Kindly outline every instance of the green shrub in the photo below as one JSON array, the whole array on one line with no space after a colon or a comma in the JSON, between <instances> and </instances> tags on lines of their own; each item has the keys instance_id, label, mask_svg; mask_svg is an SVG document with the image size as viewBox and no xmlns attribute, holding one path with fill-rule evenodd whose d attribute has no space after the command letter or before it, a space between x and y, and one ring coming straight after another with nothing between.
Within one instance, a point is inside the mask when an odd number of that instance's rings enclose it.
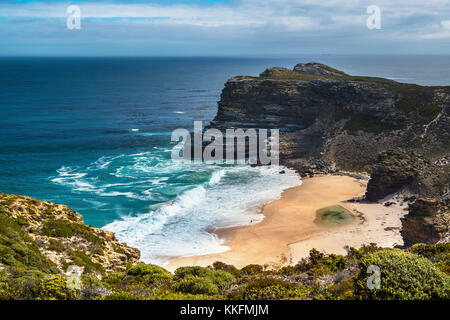
<instances>
[{"instance_id":1,"label":"green shrub","mask_svg":"<svg viewBox=\"0 0 450 320\"><path fill-rule=\"evenodd\" d=\"M419 112L419 119L421 123L427 123L435 119L439 114L442 110L442 108L433 104L429 103L429 104L424 105L422 109Z\"/></svg>"},{"instance_id":2,"label":"green shrub","mask_svg":"<svg viewBox=\"0 0 450 320\"><path fill-rule=\"evenodd\" d=\"M210 278L213 282L214 283L220 287L225 285L225 283L230 282L235 280L235 277L231 274L227 272L222 270L217 270L219 271L212 271L208 278Z\"/></svg>"},{"instance_id":3,"label":"green shrub","mask_svg":"<svg viewBox=\"0 0 450 320\"><path fill-rule=\"evenodd\" d=\"M331 285L326 288L327 297L328 299L339 300L350 300L355 298L354 293L354 282L351 278L347 280L342 280L335 284Z\"/></svg>"},{"instance_id":4,"label":"green shrub","mask_svg":"<svg viewBox=\"0 0 450 320\"><path fill-rule=\"evenodd\" d=\"M288 289L292 289L296 286L289 282L273 278L263 278L263 279L252 281L247 284L246 288L249 289L260 289L271 286L276 286L283 287Z\"/></svg>"},{"instance_id":5,"label":"green shrub","mask_svg":"<svg viewBox=\"0 0 450 320\"><path fill-rule=\"evenodd\" d=\"M197 294L208 294L212 295L217 294L219 290L218 286L214 283L212 279L207 277L194 276L194 275L189 274L184 277L173 284L174 291L179 291L184 293Z\"/></svg>"},{"instance_id":6,"label":"green shrub","mask_svg":"<svg viewBox=\"0 0 450 320\"><path fill-rule=\"evenodd\" d=\"M174 292L170 290L155 290L154 295L154 299L157 300L210 300L211 298L210 296L202 294L193 294L177 292Z\"/></svg>"},{"instance_id":7,"label":"green shrub","mask_svg":"<svg viewBox=\"0 0 450 320\"><path fill-rule=\"evenodd\" d=\"M97 277L86 274L82 274L81 277L83 288L90 287L95 287L99 288L104 287L104 283L99 279Z\"/></svg>"},{"instance_id":8,"label":"green shrub","mask_svg":"<svg viewBox=\"0 0 450 320\"><path fill-rule=\"evenodd\" d=\"M20 216L16 218L16 222L21 226L29 226L29 222L24 218Z\"/></svg>"},{"instance_id":9,"label":"green shrub","mask_svg":"<svg viewBox=\"0 0 450 320\"><path fill-rule=\"evenodd\" d=\"M383 122L379 119L373 116L365 115L353 115L346 123L344 129L349 131L348 132L353 135L359 131L363 131L375 133L390 132L395 128Z\"/></svg>"},{"instance_id":10,"label":"green shrub","mask_svg":"<svg viewBox=\"0 0 450 320\"><path fill-rule=\"evenodd\" d=\"M450 275L450 243L443 243L434 245L430 244L419 243L414 245L407 250L411 252L422 256L428 259L434 263L437 268L448 275Z\"/></svg>"},{"instance_id":11,"label":"green shrub","mask_svg":"<svg viewBox=\"0 0 450 320\"><path fill-rule=\"evenodd\" d=\"M48 247L47 245L47 250L59 252L63 252L67 249L66 248L62 243L63 242L54 239L50 239L49 242Z\"/></svg>"},{"instance_id":12,"label":"green shrub","mask_svg":"<svg viewBox=\"0 0 450 320\"><path fill-rule=\"evenodd\" d=\"M4 279L3 287L8 290L4 294L4 299L25 300L32 300L37 298L39 293L41 280L44 279L44 274L39 272L30 272L26 269L22 268L17 268L13 267L15 268L10 269L10 273L8 277Z\"/></svg>"},{"instance_id":13,"label":"green shrub","mask_svg":"<svg viewBox=\"0 0 450 320\"><path fill-rule=\"evenodd\" d=\"M355 284L357 293L359 298L380 299L450 299L450 277L440 271L427 259L417 255L397 249L386 249L373 253L369 254L361 259L360 267L360 271ZM366 273L367 269L371 264L379 267L381 271L381 285L380 289L371 289L367 288L367 280L370 275Z\"/></svg>"},{"instance_id":14,"label":"green shrub","mask_svg":"<svg viewBox=\"0 0 450 320\"><path fill-rule=\"evenodd\" d=\"M111 286L116 286L120 284L125 277L125 274L123 273L110 273L103 278L103 282Z\"/></svg>"},{"instance_id":15,"label":"green shrub","mask_svg":"<svg viewBox=\"0 0 450 320\"><path fill-rule=\"evenodd\" d=\"M58 220L52 219L45 221L44 225L41 231L42 235L51 237L55 237L70 238L74 236L78 236L82 237L92 243L98 245L103 245L103 240L96 236L90 227L84 225L79 223L76 223L61 219Z\"/></svg>"},{"instance_id":16,"label":"green shrub","mask_svg":"<svg viewBox=\"0 0 450 320\"><path fill-rule=\"evenodd\" d=\"M250 264L241 269L241 273L244 274L249 275L261 273L265 270L263 268L261 265L251 264Z\"/></svg>"},{"instance_id":17,"label":"green shrub","mask_svg":"<svg viewBox=\"0 0 450 320\"><path fill-rule=\"evenodd\" d=\"M180 279L184 278L189 275L202 277L206 277L210 275L213 271L209 269L198 266L190 266L186 267L182 267L178 268L175 272L175 278Z\"/></svg>"},{"instance_id":18,"label":"green shrub","mask_svg":"<svg viewBox=\"0 0 450 320\"><path fill-rule=\"evenodd\" d=\"M220 270L225 271L234 275L238 275L239 274L239 270L234 266L232 265L226 264L222 262L216 261L218 262L214 262L212 266L214 270L218 271Z\"/></svg>"},{"instance_id":19,"label":"green shrub","mask_svg":"<svg viewBox=\"0 0 450 320\"><path fill-rule=\"evenodd\" d=\"M408 249L408 251L420 255L429 259L433 261L436 261L439 257L448 258L448 254L450 254L450 243L445 243L433 245L431 244L417 243L419 244L415 244Z\"/></svg>"},{"instance_id":20,"label":"green shrub","mask_svg":"<svg viewBox=\"0 0 450 320\"><path fill-rule=\"evenodd\" d=\"M6 276L6 272L2 271L0 271L0 300L7 300L11 299L10 293L10 289L8 285L8 280Z\"/></svg>"},{"instance_id":21,"label":"green shrub","mask_svg":"<svg viewBox=\"0 0 450 320\"><path fill-rule=\"evenodd\" d=\"M117 291L105 297L95 298L93 299L98 300L145 300L145 297L139 295L135 295L129 292L123 291Z\"/></svg>"},{"instance_id":22,"label":"green shrub","mask_svg":"<svg viewBox=\"0 0 450 320\"><path fill-rule=\"evenodd\" d=\"M435 267L449 276L450 276L450 259L448 259L439 262L435 264Z\"/></svg>"},{"instance_id":23,"label":"green shrub","mask_svg":"<svg viewBox=\"0 0 450 320\"><path fill-rule=\"evenodd\" d=\"M93 262L90 257L83 252L79 251L69 251L69 253L72 258L74 264L80 266L84 267L84 273L89 273L87 274L96 273L104 274L105 271L102 265Z\"/></svg>"},{"instance_id":24,"label":"green shrub","mask_svg":"<svg viewBox=\"0 0 450 320\"><path fill-rule=\"evenodd\" d=\"M301 260L295 266L291 267L285 267L280 271L284 274L289 274L306 272L317 277L325 274L332 273L342 270L347 266L347 258L341 255L329 254L325 254L315 249L311 249L309 253L309 257Z\"/></svg>"},{"instance_id":25,"label":"green shrub","mask_svg":"<svg viewBox=\"0 0 450 320\"><path fill-rule=\"evenodd\" d=\"M25 232L17 221L12 219L3 211L0 214L0 263L1 263L10 267L19 267L23 266L39 270L48 273L54 273L58 272L55 264L44 256L40 251L37 243Z\"/></svg>"},{"instance_id":26,"label":"green shrub","mask_svg":"<svg viewBox=\"0 0 450 320\"><path fill-rule=\"evenodd\" d=\"M201 267L196 266L192 267L184 267L178 268L175 272L175 277L176 281L173 286L176 291L180 291L185 293L200 294L216 294L226 283L234 280L236 278L231 274L222 270L217 270L217 271Z\"/></svg>"},{"instance_id":27,"label":"green shrub","mask_svg":"<svg viewBox=\"0 0 450 320\"><path fill-rule=\"evenodd\" d=\"M142 263L138 263L128 269L127 274L139 277L142 277L149 281L160 280L169 280L172 278L172 274L163 268L155 265L148 264Z\"/></svg>"},{"instance_id":28,"label":"green shrub","mask_svg":"<svg viewBox=\"0 0 450 320\"><path fill-rule=\"evenodd\" d=\"M309 291L308 288L304 287L292 289L287 289L284 287L274 286L270 286L262 289L256 290L246 290L243 294L241 299L250 300L273 300L294 299L307 299Z\"/></svg>"},{"instance_id":29,"label":"green shrub","mask_svg":"<svg viewBox=\"0 0 450 320\"><path fill-rule=\"evenodd\" d=\"M71 289L67 287L67 278L58 275L42 280L39 286L37 300L72 300L76 298L76 293L77 293L75 289Z\"/></svg>"},{"instance_id":30,"label":"green shrub","mask_svg":"<svg viewBox=\"0 0 450 320\"><path fill-rule=\"evenodd\" d=\"M240 297L241 299L250 300L268 300L291 299L301 299L306 298L309 292L308 288L302 287L299 288L292 284L292 283L281 280L270 278L266 278L259 280L253 281L248 283L244 289Z\"/></svg>"}]
</instances>

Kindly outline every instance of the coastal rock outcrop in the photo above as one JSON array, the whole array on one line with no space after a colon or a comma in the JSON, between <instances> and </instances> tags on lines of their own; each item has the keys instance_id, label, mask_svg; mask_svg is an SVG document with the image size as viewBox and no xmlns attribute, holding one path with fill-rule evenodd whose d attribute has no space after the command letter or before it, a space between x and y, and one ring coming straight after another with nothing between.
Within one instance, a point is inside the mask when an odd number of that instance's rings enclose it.
<instances>
[{"instance_id":1,"label":"coastal rock outcrop","mask_svg":"<svg viewBox=\"0 0 450 320\"><path fill-rule=\"evenodd\" d=\"M449 166L450 116L450 87L430 87L401 83L387 79L371 77L353 76L319 63L300 63L292 69L275 67L266 70L258 77L240 76L229 79L223 89L217 115L210 125L221 130L229 127L280 129L280 162L297 170L302 176L343 171L361 172L371 174L366 196L369 201L377 201L392 193L404 188L417 197L438 198L443 204L449 201L450 170ZM434 243L441 236L441 232L437 238L428 233Z\"/></svg>"},{"instance_id":2,"label":"coastal rock outcrop","mask_svg":"<svg viewBox=\"0 0 450 320\"><path fill-rule=\"evenodd\" d=\"M435 198L432 199L420 198L409 205L409 214L402 219L402 234L406 244L423 243L427 243L448 242L449 240L450 214L448 206L444 205L441 201Z\"/></svg>"},{"instance_id":3,"label":"coastal rock outcrop","mask_svg":"<svg viewBox=\"0 0 450 320\"><path fill-rule=\"evenodd\" d=\"M2 226L0 228L0 264L6 265L10 267L24 267L35 268L49 272L66 272L69 266L78 266L87 273L100 276L106 272L120 272L126 270L127 266L139 260L140 254L139 250L129 247L125 244L118 241L113 233L85 225L81 215L65 205L56 204L18 195L0 193L0 218Z\"/></svg>"},{"instance_id":4,"label":"coastal rock outcrop","mask_svg":"<svg viewBox=\"0 0 450 320\"><path fill-rule=\"evenodd\" d=\"M410 186L416 181L418 173L418 163L420 160L416 154L412 155L400 150L389 150L379 154L377 161L372 172L371 177L367 186L366 199L370 201L378 201L389 195L394 193L406 186Z\"/></svg>"}]
</instances>

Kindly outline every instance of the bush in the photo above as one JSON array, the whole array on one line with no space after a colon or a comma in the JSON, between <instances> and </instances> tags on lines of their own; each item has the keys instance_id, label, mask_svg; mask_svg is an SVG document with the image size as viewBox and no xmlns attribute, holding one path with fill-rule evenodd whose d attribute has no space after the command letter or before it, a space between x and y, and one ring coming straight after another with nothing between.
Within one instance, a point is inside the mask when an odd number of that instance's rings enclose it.
<instances>
[{"instance_id":1,"label":"bush","mask_svg":"<svg viewBox=\"0 0 450 320\"><path fill-rule=\"evenodd\" d=\"M111 273L109 274L103 278L103 282L111 286L114 286L119 285L124 278L125 276L125 274L121 273Z\"/></svg>"},{"instance_id":2,"label":"bush","mask_svg":"<svg viewBox=\"0 0 450 320\"><path fill-rule=\"evenodd\" d=\"M201 294L189 294L185 293L175 292L168 290L157 290L153 293L155 294L154 299L157 300L210 300L211 298L210 296Z\"/></svg>"},{"instance_id":3,"label":"bush","mask_svg":"<svg viewBox=\"0 0 450 320\"><path fill-rule=\"evenodd\" d=\"M249 275L261 273L264 271L263 267L259 265L254 264L250 264L241 269L241 273L244 274Z\"/></svg>"},{"instance_id":4,"label":"bush","mask_svg":"<svg viewBox=\"0 0 450 320\"><path fill-rule=\"evenodd\" d=\"M57 273L58 270L55 264L47 258L40 252L38 244L25 232L17 221L10 218L4 211L0 210L0 263L1 263L10 267L27 267L39 270L48 273Z\"/></svg>"},{"instance_id":5,"label":"bush","mask_svg":"<svg viewBox=\"0 0 450 320\"><path fill-rule=\"evenodd\" d=\"M50 237L55 237L70 238L74 236L79 236L94 244L99 245L103 245L103 240L96 236L94 232L89 227L79 223L76 223L61 219L58 220L52 219L45 221L44 225L41 231L42 235Z\"/></svg>"},{"instance_id":6,"label":"bush","mask_svg":"<svg viewBox=\"0 0 450 320\"><path fill-rule=\"evenodd\" d=\"M186 275L185 277L179 280L173 284L174 291L179 291L184 293L197 294L208 294L213 295L218 293L219 289L217 285L213 282L213 280L207 277L202 277L191 275Z\"/></svg>"},{"instance_id":7,"label":"bush","mask_svg":"<svg viewBox=\"0 0 450 320\"><path fill-rule=\"evenodd\" d=\"M128 269L127 274L139 277L142 277L146 279L146 280L153 281L158 279L163 280L169 280L172 278L172 274L163 268L155 265L147 264L143 263L139 263L135 265Z\"/></svg>"},{"instance_id":8,"label":"bush","mask_svg":"<svg viewBox=\"0 0 450 320\"><path fill-rule=\"evenodd\" d=\"M43 274L39 272L28 272L24 269L20 268L13 268L7 278L3 278L3 287L5 290L3 293L3 299L25 300L29 300L36 299L39 293L40 284L43 278Z\"/></svg>"},{"instance_id":9,"label":"bush","mask_svg":"<svg viewBox=\"0 0 450 320\"><path fill-rule=\"evenodd\" d=\"M235 280L235 277L231 274L225 271L219 270L218 271L214 271L208 276L216 285L221 286L225 285L225 283L230 282Z\"/></svg>"},{"instance_id":10,"label":"bush","mask_svg":"<svg viewBox=\"0 0 450 320\"><path fill-rule=\"evenodd\" d=\"M342 300L350 300L354 299L354 280L353 282L351 278L347 280L342 280L335 284L331 285L326 288L327 298L330 299L337 300L335 299Z\"/></svg>"},{"instance_id":11,"label":"bush","mask_svg":"<svg viewBox=\"0 0 450 320\"><path fill-rule=\"evenodd\" d=\"M95 298L93 299L96 300L145 300L144 296L134 295L132 293L124 291L117 291L105 297Z\"/></svg>"},{"instance_id":12,"label":"bush","mask_svg":"<svg viewBox=\"0 0 450 320\"><path fill-rule=\"evenodd\" d=\"M214 270L218 271L220 270L225 271L234 275L238 275L239 274L239 270L234 266L232 265L226 264L222 262L216 261L218 262L214 262L212 266Z\"/></svg>"},{"instance_id":13,"label":"bush","mask_svg":"<svg viewBox=\"0 0 450 320\"><path fill-rule=\"evenodd\" d=\"M445 243L433 245L431 244L417 243L419 244L415 244L408 249L408 251L420 255L429 259L434 262L440 258L448 259L449 258L450 250L450 243Z\"/></svg>"},{"instance_id":14,"label":"bush","mask_svg":"<svg viewBox=\"0 0 450 320\"><path fill-rule=\"evenodd\" d=\"M313 275L316 277L326 274L333 273L344 269L347 265L347 260L345 256L332 254L327 255L315 249L311 249L309 253L309 257L305 258L298 262L298 264L293 267L285 267L280 271L284 274L291 275L289 274L307 272L311 275Z\"/></svg>"},{"instance_id":15,"label":"bush","mask_svg":"<svg viewBox=\"0 0 450 320\"><path fill-rule=\"evenodd\" d=\"M39 286L37 300L74 300L76 297L76 290L67 287L67 278L58 275L53 277L42 280Z\"/></svg>"},{"instance_id":16,"label":"bush","mask_svg":"<svg viewBox=\"0 0 450 320\"><path fill-rule=\"evenodd\" d=\"M271 278L266 278L261 280L253 281L247 284L240 297L241 299L250 300L267 300L290 299L296 299L306 298L309 291L303 287L299 288L289 282Z\"/></svg>"},{"instance_id":17,"label":"bush","mask_svg":"<svg viewBox=\"0 0 450 320\"><path fill-rule=\"evenodd\" d=\"M184 278L189 275L201 277L206 277L212 274L213 271L209 269L197 266L191 266L187 267L182 267L178 268L175 272L175 278L180 279Z\"/></svg>"},{"instance_id":18,"label":"bush","mask_svg":"<svg viewBox=\"0 0 450 320\"><path fill-rule=\"evenodd\" d=\"M79 251L69 251L69 253L73 260L73 264L84 267L84 273L90 273L88 274L97 273L104 274L104 269L101 264L95 263L93 262L90 257L83 252Z\"/></svg>"},{"instance_id":19,"label":"bush","mask_svg":"<svg viewBox=\"0 0 450 320\"><path fill-rule=\"evenodd\" d=\"M356 292L359 298L378 299L408 299L450 299L450 277L440 271L427 259L417 255L397 249L387 249L372 253L362 258L359 266L360 272L355 282ZM381 288L370 290L367 286L367 280L370 275L366 273L367 269L370 265L378 266L381 270Z\"/></svg>"},{"instance_id":20,"label":"bush","mask_svg":"<svg viewBox=\"0 0 450 320\"><path fill-rule=\"evenodd\" d=\"M226 283L234 280L236 278L231 274L222 270L217 271L201 267L196 266L194 267L184 267L178 268L175 272L175 277L177 281L174 285L175 290L181 291L186 293L201 294L218 294L219 288L223 288Z\"/></svg>"}]
</instances>

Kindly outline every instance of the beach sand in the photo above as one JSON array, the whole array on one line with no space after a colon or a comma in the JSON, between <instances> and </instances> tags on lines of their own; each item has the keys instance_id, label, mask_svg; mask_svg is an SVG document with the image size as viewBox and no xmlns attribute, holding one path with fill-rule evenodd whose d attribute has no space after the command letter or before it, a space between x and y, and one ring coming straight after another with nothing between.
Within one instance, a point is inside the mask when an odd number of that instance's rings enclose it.
<instances>
[{"instance_id":1,"label":"beach sand","mask_svg":"<svg viewBox=\"0 0 450 320\"><path fill-rule=\"evenodd\" d=\"M265 218L262 222L249 226L216 230L215 232L220 238L225 239L225 245L231 249L223 253L197 256L176 258L172 260L164 267L171 271L181 266L208 266L217 260L241 268L249 264L267 265L271 268L278 268L285 265L294 264L302 258L307 257L312 248L329 253L345 253L345 245L357 247L372 242L384 247L392 247L397 244L403 244L400 234L401 223L400 218L406 213L400 205L392 205L387 207L382 204L346 202L351 199L364 195L366 188L366 181L360 180L346 176L327 175L304 179L302 185L284 191L280 200L269 203L264 207L262 212ZM339 205L350 211L355 218L350 224L334 227L321 227L314 222L317 210L334 205Z\"/></svg>"}]
</instances>

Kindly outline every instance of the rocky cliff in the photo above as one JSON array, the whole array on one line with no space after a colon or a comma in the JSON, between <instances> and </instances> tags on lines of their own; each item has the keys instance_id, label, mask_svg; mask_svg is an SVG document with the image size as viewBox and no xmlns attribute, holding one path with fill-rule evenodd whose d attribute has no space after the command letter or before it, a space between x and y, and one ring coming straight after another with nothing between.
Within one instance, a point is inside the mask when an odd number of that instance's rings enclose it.
<instances>
[{"instance_id":1,"label":"rocky cliff","mask_svg":"<svg viewBox=\"0 0 450 320\"><path fill-rule=\"evenodd\" d=\"M417 197L434 198L441 203L440 210L434 212L438 217L448 216L449 190L450 128L450 87L428 87L401 83L381 78L354 76L318 63L308 63L295 66L293 70L277 67L265 70L259 77L238 76L228 80L222 93L217 116L210 125L219 129L232 127L249 128L277 128L281 130L280 153L282 163L296 169L303 175L342 171L366 172L371 174L366 196L368 200L377 201L404 188ZM411 242L428 237L419 236L410 223L404 222L404 228ZM429 242L436 242L438 238L430 235ZM440 238L446 233L440 229ZM410 214L405 220L411 219L414 214Z\"/></svg>"},{"instance_id":2,"label":"rocky cliff","mask_svg":"<svg viewBox=\"0 0 450 320\"><path fill-rule=\"evenodd\" d=\"M138 261L140 254L138 250L131 248L117 240L113 233L85 225L80 214L66 206L42 201L27 197L15 195L8 195L0 193L0 269L8 267L39 270L48 273L65 273L71 265L81 269L85 273L100 277L107 272L118 272L125 271L128 265Z\"/></svg>"}]
</instances>

